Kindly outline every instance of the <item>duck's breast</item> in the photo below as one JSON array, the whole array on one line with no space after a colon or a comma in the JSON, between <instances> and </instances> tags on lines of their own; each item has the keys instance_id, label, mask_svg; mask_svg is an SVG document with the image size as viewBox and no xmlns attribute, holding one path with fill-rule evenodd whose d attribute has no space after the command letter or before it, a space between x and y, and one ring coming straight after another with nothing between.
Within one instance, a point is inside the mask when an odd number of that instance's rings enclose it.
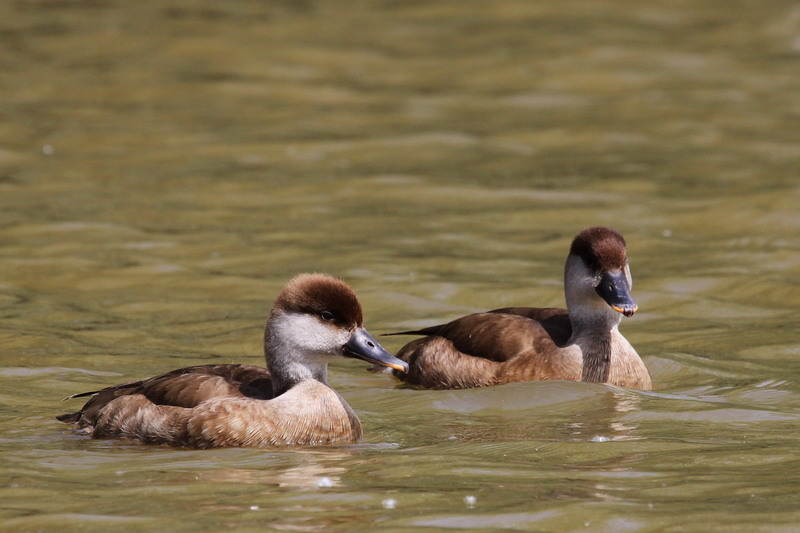
<instances>
[{"instance_id":1,"label":"duck's breast","mask_svg":"<svg viewBox=\"0 0 800 533\"><path fill-rule=\"evenodd\" d=\"M625 388L640 390L652 390L652 380L649 371L641 358L633 347L619 331L615 330L612 336L612 352L611 357L612 363L608 377L607 382L613 385Z\"/></svg>"},{"instance_id":2,"label":"duck's breast","mask_svg":"<svg viewBox=\"0 0 800 533\"><path fill-rule=\"evenodd\" d=\"M268 401L247 398L217 399L205 402L192 409L187 422L186 434L189 446L197 447L244 446L251 447L290 445L310 445L340 442L355 442L361 438L362 431L360 422L351 408L333 389L314 379L302 382L276 398Z\"/></svg>"}]
</instances>

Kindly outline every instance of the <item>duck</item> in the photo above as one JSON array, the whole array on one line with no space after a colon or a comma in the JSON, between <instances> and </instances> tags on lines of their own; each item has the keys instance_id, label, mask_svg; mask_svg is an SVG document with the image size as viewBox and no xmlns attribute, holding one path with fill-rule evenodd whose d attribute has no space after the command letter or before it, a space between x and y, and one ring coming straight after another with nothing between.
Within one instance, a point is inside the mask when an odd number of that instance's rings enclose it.
<instances>
[{"instance_id":1,"label":"duck","mask_svg":"<svg viewBox=\"0 0 800 533\"><path fill-rule=\"evenodd\" d=\"M396 356L410 365L406 373L383 368L411 387L429 389L460 389L489 386L521 381L565 380L601 383L629 389L652 390L652 381L649 372L639 355L618 329L622 317L632 317L638 308L631 295L632 280L625 239L614 229L599 226L584 229L574 237L566 260L564 278L566 309L555 308L508 307L461 317L447 323L389 335L424 335L401 347Z\"/></svg>"},{"instance_id":2,"label":"duck","mask_svg":"<svg viewBox=\"0 0 800 533\"><path fill-rule=\"evenodd\" d=\"M388 353L364 327L361 306L353 290L342 279L317 273L296 275L281 291L268 316L264 331L264 353L267 367L238 364L210 364L186 367L138 381L108 387L97 391L75 394L66 398L91 397L79 411L58 416L57 420L77 425L78 429L96 439L132 439L144 443L193 448L292 446L358 442L362 436L362 427L357 415L344 399L327 383L328 362L340 357L356 358L402 372L408 369L407 364Z\"/></svg>"}]
</instances>

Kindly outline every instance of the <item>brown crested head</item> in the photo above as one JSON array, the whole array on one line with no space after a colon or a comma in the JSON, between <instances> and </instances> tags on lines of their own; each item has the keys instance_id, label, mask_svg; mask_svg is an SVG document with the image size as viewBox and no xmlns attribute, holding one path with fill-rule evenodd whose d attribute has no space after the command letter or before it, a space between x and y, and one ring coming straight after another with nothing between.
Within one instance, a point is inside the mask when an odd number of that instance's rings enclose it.
<instances>
[{"instance_id":1,"label":"brown crested head","mask_svg":"<svg viewBox=\"0 0 800 533\"><path fill-rule=\"evenodd\" d=\"M627 263L626 244L622 235L613 229L601 226L588 228L580 232L574 239L571 246L570 253L579 256L590 269L597 271L606 271L623 270Z\"/></svg>"},{"instance_id":2,"label":"brown crested head","mask_svg":"<svg viewBox=\"0 0 800 533\"><path fill-rule=\"evenodd\" d=\"M363 318L361 306L355 294L348 284L340 279L324 274L312 273L314 274L301 274L292 279L285 287L278 297L273 308L273 313L277 311L292 312L309 314L320 317L325 321L344 328L363 327Z\"/></svg>"}]
</instances>

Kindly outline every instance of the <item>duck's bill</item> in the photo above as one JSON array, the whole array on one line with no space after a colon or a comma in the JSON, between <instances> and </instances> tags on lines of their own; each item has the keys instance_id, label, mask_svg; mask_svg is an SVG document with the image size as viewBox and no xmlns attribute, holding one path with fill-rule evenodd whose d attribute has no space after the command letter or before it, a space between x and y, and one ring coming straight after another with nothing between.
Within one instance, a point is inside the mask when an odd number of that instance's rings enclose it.
<instances>
[{"instance_id":1,"label":"duck's bill","mask_svg":"<svg viewBox=\"0 0 800 533\"><path fill-rule=\"evenodd\" d=\"M363 328L358 328L345 345L343 351L343 356L357 358L372 363L392 368L399 371L408 372L408 364L405 362L395 357L387 351Z\"/></svg>"},{"instance_id":2,"label":"duck's bill","mask_svg":"<svg viewBox=\"0 0 800 533\"><path fill-rule=\"evenodd\" d=\"M630 295L630 286L624 271L617 272L606 272L595 290L611 308L627 317L632 316L638 309L637 305Z\"/></svg>"}]
</instances>

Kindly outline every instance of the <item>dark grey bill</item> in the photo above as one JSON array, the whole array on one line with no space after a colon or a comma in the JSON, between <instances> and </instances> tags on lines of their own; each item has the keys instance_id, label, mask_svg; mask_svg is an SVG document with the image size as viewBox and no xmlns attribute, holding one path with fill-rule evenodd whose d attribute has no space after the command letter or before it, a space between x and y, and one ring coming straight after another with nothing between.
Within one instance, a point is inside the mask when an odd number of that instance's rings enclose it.
<instances>
[{"instance_id":1,"label":"dark grey bill","mask_svg":"<svg viewBox=\"0 0 800 533\"><path fill-rule=\"evenodd\" d=\"M345 345L343 351L343 356L361 359L376 364L392 368L404 372L408 372L408 364L405 362L395 357L387 351L363 328L358 328Z\"/></svg>"},{"instance_id":2,"label":"dark grey bill","mask_svg":"<svg viewBox=\"0 0 800 533\"><path fill-rule=\"evenodd\" d=\"M601 279L600 284L596 287L596 291L611 308L627 317L632 316L638 308L630 293L630 286L623 270L616 272L606 272Z\"/></svg>"}]
</instances>

